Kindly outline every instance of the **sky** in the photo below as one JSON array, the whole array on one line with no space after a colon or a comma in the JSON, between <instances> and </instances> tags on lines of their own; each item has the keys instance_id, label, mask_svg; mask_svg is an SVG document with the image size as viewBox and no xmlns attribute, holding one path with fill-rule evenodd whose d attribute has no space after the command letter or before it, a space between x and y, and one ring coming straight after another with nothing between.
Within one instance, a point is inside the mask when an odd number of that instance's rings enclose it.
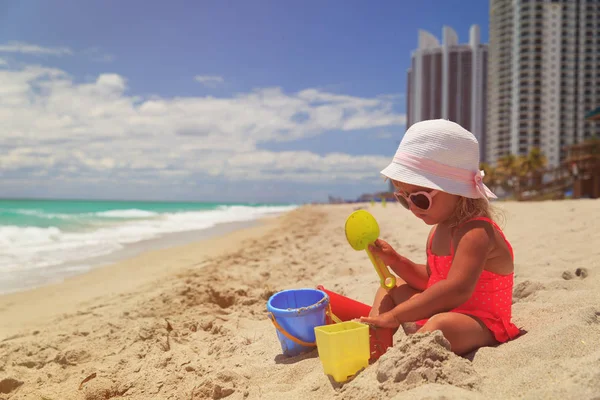
<instances>
[{"instance_id":1,"label":"sky","mask_svg":"<svg viewBox=\"0 0 600 400\"><path fill-rule=\"evenodd\" d=\"M328 195L354 199L359 195L387 189L379 172L389 163L405 130L405 89L411 52L416 48L419 28L440 37L444 24L455 28L461 42L467 42L470 25L480 24L483 42L488 43L488 0L482 0L298 1L199 1L29 0L25 2L0 0L0 197L257 202L295 202L326 201Z\"/></svg>"}]
</instances>

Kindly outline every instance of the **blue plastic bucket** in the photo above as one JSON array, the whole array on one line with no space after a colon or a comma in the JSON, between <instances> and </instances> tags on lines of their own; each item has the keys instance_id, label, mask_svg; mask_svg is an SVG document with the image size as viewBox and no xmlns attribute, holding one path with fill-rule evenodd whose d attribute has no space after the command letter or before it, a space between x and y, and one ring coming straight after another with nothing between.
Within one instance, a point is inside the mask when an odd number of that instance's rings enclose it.
<instances>
[{"instance_id":1,"label":"blue plastic bucket","mask_svg":"<svg viewBox=\"0 0 600 400\"><path fill-rule=\"evenodd\" d=\"M284 355L289 356L295 356L316 348L314 327L326 325L326 310L329 303L329 298L325 292L315 289L293 289L279 292L271 296L267 303L267 309L270 317L276 328L277 335Z\"/></svg>"}]
</instances>

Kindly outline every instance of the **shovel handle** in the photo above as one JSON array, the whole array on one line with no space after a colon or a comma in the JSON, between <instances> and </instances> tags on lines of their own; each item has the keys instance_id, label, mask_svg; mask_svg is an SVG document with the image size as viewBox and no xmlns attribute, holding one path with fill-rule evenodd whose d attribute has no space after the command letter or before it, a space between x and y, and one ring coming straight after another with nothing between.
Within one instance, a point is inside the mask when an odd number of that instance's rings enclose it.
<instances>
[{"instance_id":1,"label":"shovel handle","mask_svg":"<svg viewBox=\"0 0 600 400\"><path fill-rule=\"evenodd\" d=\"M390 273L387 267L380 258L374 255L370 252L367 247L366 251L374 267L380 278L380 284L384 289L389 290L396 286L396 280L394 276Z\"/></svg>"}]
</instances>

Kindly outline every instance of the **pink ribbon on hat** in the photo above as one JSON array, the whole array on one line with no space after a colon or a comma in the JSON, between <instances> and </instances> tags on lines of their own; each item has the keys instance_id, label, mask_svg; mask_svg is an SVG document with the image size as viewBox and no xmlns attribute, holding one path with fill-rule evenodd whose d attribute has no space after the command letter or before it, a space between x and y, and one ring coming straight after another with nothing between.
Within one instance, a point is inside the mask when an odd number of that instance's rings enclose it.
<instances>
[{"instance_id":1,"label":"pink ribbon on hat","mask_svg":"<svg viewBox=\"0 0 600 400\"><path fill-rule=\"evenodd\" d=\"M417 169L426 172L434 174L440 177L450 179L464 183L472 183L482 198L487 199L488 197L497 198L483 183L484 171L479 170L475 171L454 167L439 163L433 160L398 151L394 157L394 161L405 166Z\"/></svg>"}]
</instances>

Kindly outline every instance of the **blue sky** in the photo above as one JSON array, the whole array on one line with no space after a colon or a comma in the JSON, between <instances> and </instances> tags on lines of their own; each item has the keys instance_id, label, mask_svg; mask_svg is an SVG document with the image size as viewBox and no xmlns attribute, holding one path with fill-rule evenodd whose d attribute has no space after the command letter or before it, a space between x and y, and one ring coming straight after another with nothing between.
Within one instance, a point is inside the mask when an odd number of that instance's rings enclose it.
<instances>
[{"instance_id":1,"label":"blue sky","mask_svg":"<svg viewBox=\"0 0 600 400\"><path fill-rule=\"evenodd\" d=\"M234 201L300 201L326 200L328 194L351 198L386 187L377 173L392 156L404 130L406 71L421 28L440 36L443 24L454 27L462 43L467 40L470 24L480 24L484 43L488 38L488 0L427 0L423 1L305 1L299 2L159 1L37 1L0 3L0 88L0 118L12 121L0 130L0 145L5 156L0 163L1 188L5 196Z\"/></svg>"}]
</instances>

